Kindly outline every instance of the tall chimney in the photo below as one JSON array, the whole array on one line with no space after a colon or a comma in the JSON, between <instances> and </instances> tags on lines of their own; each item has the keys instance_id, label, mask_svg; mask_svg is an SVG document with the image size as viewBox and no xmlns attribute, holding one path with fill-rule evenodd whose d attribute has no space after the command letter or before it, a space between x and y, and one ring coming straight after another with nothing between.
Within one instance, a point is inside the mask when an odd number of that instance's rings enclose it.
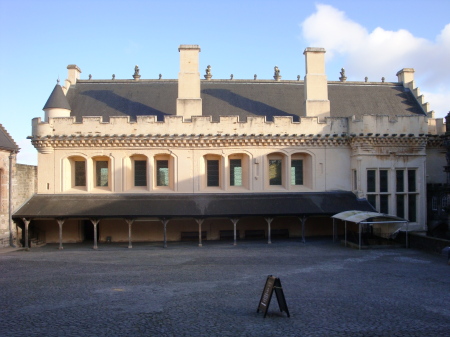
<instances>
[{"instance_id":1,"label":"tall chimney","mask_svg":"<svg viewBox=\"0 0 450 337\"><path fill-rule=\"evenodd\" d=\"M201 48L197 45L180 45L179 49L180 55L180 70L178 80L178 94L176 115L185 117L183 119L189 119L194 115L202 115L202 101L200 93L199 53Z\"/></svg>"},{"instance_id":2,"label":"tall chimney","mask_svg":"<svg viewBox=\"0 0 450 337\"><path fill-rule=\"evenodd\" d=\"M405 88L410 88L408 89L413 90L415 85L414 84L414 73L416 71L412 68L403 68L403 69L397 72L398 82L401 82Z\"/></svg>"},{"instance_id":3,"label":"tall chimney","mask_svg":"<svg viewBox=\"0 0 450 337\"><path fill-rule=\"evenodd\" d=\"M304 50L306 71L305 82L304 89L305 87L305 109L307 117L318 117L319 121L324 121L326 117L330 117L330 103L328 96L327 78L325 72L325 48L313 48L309 47Z\"/></svg>"},{"instance_id":4,"label":"tall chimney","mask_svg":"<svg viewBox=\"0 0 450 337\"><path fill-rule=\"evenodd\" d=\"M77 80L80 78L81 70L77 65L73 64L67 66L68 72L68 77L65 81L63 89L64 94L67 94L67 92L69 89L71 85L75 85Z\"/></svg>"}]
</instances>

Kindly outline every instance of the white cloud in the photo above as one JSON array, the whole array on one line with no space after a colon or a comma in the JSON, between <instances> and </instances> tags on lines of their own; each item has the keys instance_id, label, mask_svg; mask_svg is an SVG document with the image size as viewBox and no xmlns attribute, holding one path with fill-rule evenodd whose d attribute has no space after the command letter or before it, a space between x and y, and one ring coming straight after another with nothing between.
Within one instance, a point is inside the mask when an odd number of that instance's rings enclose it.
<instances>
[{"instance_id":1,"label":"white cloud","mask_svg":"<svg viewBox=\"0 0 450 337\"><path fill-rule=\"evenodd\" d=\"M450 57L450 24L446 25L437 37L435 42L417 37L406 30L390 31L379 27L370 32L363 26L347 17L345 13L329 5L317 4L316 12L307 18L301 25L303 36L310 46L326 48L327 54L327 60L330 61L338 56L345 62L341 66L345 68L349 80L360 80L366 76L373 80L378 81L384 76L387 80L396 81L395 73L402 68L412 68L416 70L415 77L417 85L430 96L425 96L426 101L430 102L431 108L436 111L438 117L443 117L450 108L450 102L445 102L445 97L450 97L450 68L448 64Z\"/></svg>"}]
</instances>

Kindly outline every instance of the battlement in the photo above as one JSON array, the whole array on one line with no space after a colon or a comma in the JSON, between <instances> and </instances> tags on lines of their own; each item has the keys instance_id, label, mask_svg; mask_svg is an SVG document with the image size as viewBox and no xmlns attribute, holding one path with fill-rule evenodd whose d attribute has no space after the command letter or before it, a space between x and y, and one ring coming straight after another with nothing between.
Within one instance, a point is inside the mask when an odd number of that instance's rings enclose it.
<instances>
[{"instance_id":1,"label":"battlement","mask_svg":"<svg viewBox=\"0 0 450 337\"><path fill-rule=\"evenodd\" d=\"M265 116L247 117L247 122L239 121L238 116L221 116L218 122L212 120L211 116L194 116L190 119L185 119L181 116L166 116L164 121L158 121L156 116L137 116L137 121L130 121L130 117L110 117L109 122L104 122L102 117L83 117L82 122L76 122L75 117L63 117L49 118L49 122L44 122L39 118L34 118L32 122L33 128L33 138L37 137L73 135L81 136L104 135L168 134L279 134L283 135L292 134L334 134L351 133L358 134L362 133L385 134L429 134L427 117L414 115L410 116L399 116L395 118L377 115L365 115L360 119L353 117L325 118L324 122L319 121L318 117L301 117L299 122L294 122L292 117L274 117L273 121L267 121ZM436 126L431 131L437 132Z\"/></svg>"}]
</instances>

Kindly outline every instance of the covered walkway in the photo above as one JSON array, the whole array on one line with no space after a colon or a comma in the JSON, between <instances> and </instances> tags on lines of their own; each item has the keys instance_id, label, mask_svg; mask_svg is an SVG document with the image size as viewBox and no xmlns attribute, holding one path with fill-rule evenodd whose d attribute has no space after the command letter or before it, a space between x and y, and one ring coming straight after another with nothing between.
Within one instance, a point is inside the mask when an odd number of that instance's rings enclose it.
<instances>
[{"instance_id":1,"label":"covered walkway","mask_svg":"<svg viewBox=\"0 0 450 337\"><path fill-rule=\"evenodd\" d=\"M199 246L202 246L202 224L206 218L228 218L233 225L234 244L237 245L237 223L242 217L263 216L267 225L268 243L271 243L271 223L275 217L288 216L298 217L302 227L302 237L304 241L304 232L307 219L312 216L329 216L350 209L365 211L374 210L366 200L359 200L352 192L337 192L306 193L286 193L194 194L109 194L35 195L18 210L13 216L14 221L24 229L25 246L28 247L28 232L29 224L34 220L51 220L56 221L59 227L59 239L60 249L63 249L63 225L67 219L89 219L94 229L94 249L98 248L98 239L97 230L99 222L105 219L124 219L128 225L129 248L132 248L132 226L135 221L160 221L164 229L164 247L167 247L167 225L171 219L195 219L198 225Z\"/></svg>"}]
</instances>

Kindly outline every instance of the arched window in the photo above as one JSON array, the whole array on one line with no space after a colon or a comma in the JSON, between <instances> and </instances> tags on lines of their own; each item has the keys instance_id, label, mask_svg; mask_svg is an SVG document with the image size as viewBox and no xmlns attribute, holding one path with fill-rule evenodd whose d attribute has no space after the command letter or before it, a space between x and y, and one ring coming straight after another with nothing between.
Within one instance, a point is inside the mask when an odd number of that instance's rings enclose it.
<instances>
[{"instance_id":1,"label":"arched window","mask_svg":"<svg viewBox=\"0 0 450 337\"><path fill-rule=\"evenodd\" d=\"M222 166L222 156L213 154L208 154L203 157L204 161L205 174L205 178L203 183L206 188L222 188L222 181L223 177Z\"/></svg>"},{"instance_id":2,"label":"arched window","mask_svg":"<svg viewBox=\"0 0 450 337\"><path fill-rule=\"evenodd\" d=\"M71 156L63 161L63 190L73 189L80 190L87 190L87 162L85 158L81 156Z\"/></svg>"},{"instance_id":3,"label":"arched window","mask_svg":"<svg viewBox=\"0 0 450 337\"><path fill-rule=\"evenodd\" d=\"M312 189L312 156L308 153L293 153L290 158L290 168L289 172L290 178L290 185L291 189L299 189L308 188Z\"/></svg>"},{"instance_id":4,"label":"arched window","mask_svg":"<svg viewBox=\"0 0 450 337\"><path fill-rule=\"evenodd\" d=\"M269 189L272 188L286 188L287 177L286 166L286 155L282 153L272 153L267 156L266 165L266 174L267 178L266 181L266 185Z\"/></svg>"},{"instance_id":5,"label":"arched window","mask_svg":"<svg viewBox=\"0 0 450 337\"><path fill-rule=\"evenodd\" d=\"M154 156L154 163L153 167L154 169L153 177L154 181L153 188L156 189L174 189L174 162L173 157L168 154L159 154Z\"/></svg>"},{"instance_id":6,"label":"arched window","mask_svg":"<svg viewBox=\"0 0 450 337\"><path fill-rule=\"evenodd\" d=\"M112 183L111 174L111 162L109 157L105 156L98 156L93 158L93 165L94 173L93 171L94 183L94 188L108 189L109 191L111 188L111 181Z\"/></svg>"},{"instance_id":7,"label":"arched window","mask_svg":"<svg viewBox=\"0 0 450 337\"><path fill-rule=\"evenodd\" d=\"M231 189L236 188L244 188L249 189L249 156L245 154L233 154L228 156L228 166L227 170L229 174L228 175L228 184Z\"/></svg>"}]
</instances>

